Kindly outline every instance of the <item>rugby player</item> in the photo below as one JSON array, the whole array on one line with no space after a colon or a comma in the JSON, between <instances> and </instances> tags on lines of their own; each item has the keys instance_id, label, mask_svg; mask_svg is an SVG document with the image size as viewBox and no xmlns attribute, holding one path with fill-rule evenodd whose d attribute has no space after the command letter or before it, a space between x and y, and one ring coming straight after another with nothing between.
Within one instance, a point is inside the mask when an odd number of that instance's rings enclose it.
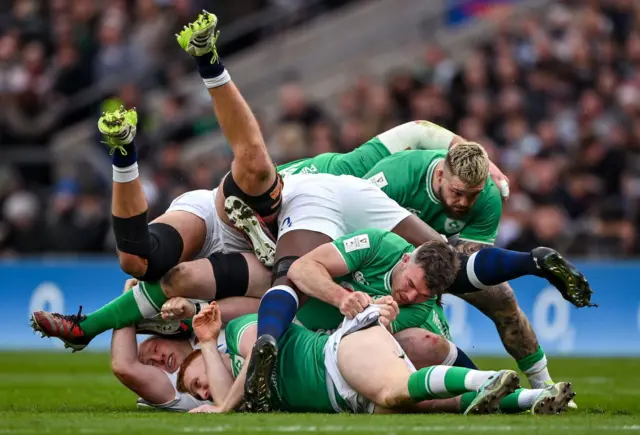
<instances>
[{"instance_id":1,"label":"rugby player","mask_svg":"<svg viewBox=\"0 0 640 435\"><path fill-rule=\"evenodd\" d=\"M515 371L503 370L498 372L441 366L425 367L417 371L397 343L385 328L397 312L386 296L351 320L346 319L337 331L330 335L311 331L297 325L290 325L279 341L280 356L277 362L278 377L274 387L273 409L291 412L351 412L356 413L449 412L469 414L482 414L496 412L520 412L531 409L532 414L555 414L566 409L566 404L574 394L569 383L561 383L542 389L518 389L519 379ZM251 353L251 348L256 338L256 315L243 316L229 323L225 331L229 354L218 353L216 343L220 330L219 312L214 302L194 318L194 329L200 340L202 349L191 354L182 365L178 377L178 389L198 397L212 397L216 405L207 405L190 411L220 413L239 409L243 403L242 389L237 388L246 374L247 367L244 363Z\"/></svg>"},{"instance_id":2,"label":"rugby player","mask_svg":"<svg viewBox=\"0 0 640 435\"><path fill-rule=\"evenodd\" d=\"M257 193L250 177L270 180L260 184L273 194L278 190L276 181L269 185L273 166L268 156L254 118L220 62L215 47L215 16L205 13L179 36L180 44L196 58L199 71L208 87L224 132L229 139L235 157L231 172L222 183L228 194L205 191L191 192L175 200L168 212L146 228L146 203L137 176L134 141L136 120L135 111L121 111L103 116L98 124L114 152L114 229L119 240L120 262L125 271L144 278L161 276L179 261L205 257L173 268L160 285L147 285L136 293L134 312L137 316L154 317L168 297L180 295L210 299L247 294L252 295L252 284L269 282L268 272L252 262L252 257L230 252L247 246L242 238L226 225L226 214L220 212L222 202L232 213L236 193L269 222L276 213L267 213L280 207L280 198L277 194L260 196L261 203L254 197L247 198L233 187L240 184L246 194ZM325 154L324 163L328 169L362 176L381 159L405 148L424 147L425 142L440 140L451 133L424 122L423 137L414 143L405 143L402 148L378 140L345 156ZM91 318L78 317L76 322L58 317L45 317L41 311L39 324L52 335L65 337L65 341L80 348L101 329ZM510 330L508 334L503 331L513 325L522 336L533 336L527 342L537 344L529 325L511 295L507 300L515 310L507 312L502 304L493 304L496 322L503 337L514 336ZM258 227L251 239L262 259L269 257L269 249L259 250L268 244L268 238L254 236L263 234ZM107 318L113 319L113 309L110 315L102 311L103 328ZM306 172L309 166L299 165L293 172ZM528 267L535 262L527 252ZM545 354L535 349L536 358ZM211 196L215 197L215 208L211 206ZM556 276L546 269L547 278ZM230 122L231 113L238 118ZM408 230L406 237L415 233Z\"/></svg>"}]
</instances>

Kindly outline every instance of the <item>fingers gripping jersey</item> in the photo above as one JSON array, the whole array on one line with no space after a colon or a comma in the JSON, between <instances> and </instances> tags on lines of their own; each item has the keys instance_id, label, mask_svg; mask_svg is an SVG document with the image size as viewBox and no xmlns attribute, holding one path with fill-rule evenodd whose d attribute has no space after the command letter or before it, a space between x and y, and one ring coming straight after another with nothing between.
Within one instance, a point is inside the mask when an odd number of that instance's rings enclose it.
<instances>
[{"instance_id":1,"label":"fingers gripping jersey","mask_svg":"<svg viewBox=\"0 0 640 435\"><path fill-rule=\"evenodd\" d=\"M397 153L377 163L364 177L372 181L388 195L402 206L415 214L422 220L437 231L448 236L459 234L462 240L488 244L494 244L496 237L502 209L502 202L499 190L490 178L466 217L462 219L452 219L447 216L443 207L432 187L432 180L436 165L446 157L446 150L435 150L433 151L406 151Z\"/></svg>"},{"instance_id":2,"label":"fingers gripping jersey","mask_svg":"<svg viewBox=\"0 0 640 435\"><path fill-rule=\"evenodd\" d=\"M276 367L276 384L277 408L283 411L294 412L334 412L327 392L326 377L326 372L324 364L324 347L328 339L327 335L313 332L298 325L291 325L278 342L278 359ZM240 344L243 335L249 327L257 324L257 314L249 314L233 320L228 324L225 330L228 351L231 357L232 371L235 379L243 367L244 361L239 351Z\"/></svg>"},{"instance_id":3,"label":"fingers gripping jersey","mask_svg":"<svg viewBox=\"0 0 640 435\"><path fill-rule=\"evenodd\" d=\"M396 234L378 229L365 229L335 240L333 244L341 255L351 273L334 279L336 283L350 290L363 292L375 297L391 295L391 271L401 261L403 254L413 252L414 247ZM396 332L413 327L419 327L449 338L449 327L444 313L434 298L425 302L401 307L398 317L392 324L392 331ZM296 317L298 322L309 329L329 331L335 330L344 318L336 307L312 298L299 310Z\"/></svg>"}]
</instances>

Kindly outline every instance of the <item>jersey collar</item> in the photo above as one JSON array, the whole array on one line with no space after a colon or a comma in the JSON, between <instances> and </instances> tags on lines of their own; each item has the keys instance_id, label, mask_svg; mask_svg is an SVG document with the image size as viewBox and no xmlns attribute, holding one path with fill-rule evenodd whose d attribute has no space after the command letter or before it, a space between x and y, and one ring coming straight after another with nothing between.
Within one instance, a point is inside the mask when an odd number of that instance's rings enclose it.
<instances>
[{"instance_id":1,"label":"jersey collar","mask_svg":"<svg viewBox=\"0 0 640 435\"><path fill-rule=\"evenodd\" d=\"M440 201L435 194L432 184L433 176L436 167L438 163L444 160L443 158L435 158L431 163L428 168L426 176L426 191L428 195L430 200L439 205Z\"/></svg>"}]
</instances>

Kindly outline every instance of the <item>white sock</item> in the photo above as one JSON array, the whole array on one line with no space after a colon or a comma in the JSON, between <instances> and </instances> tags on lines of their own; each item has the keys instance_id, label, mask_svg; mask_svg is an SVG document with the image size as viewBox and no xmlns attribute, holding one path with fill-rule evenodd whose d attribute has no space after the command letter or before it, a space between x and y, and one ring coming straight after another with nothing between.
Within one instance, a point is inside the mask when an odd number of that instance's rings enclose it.
<instances>
[{"instance_id":1,"label":"white sock","mask_svg":"<svg viewBox=\"0 0 640 435\"><path fill-rule=\"evenodd\" d=\"M469 389L469 391L476 391L492 376L498 372L494 371L488 371L470 370L465 377L465 387Z\"/></svg>"},{"instance_id":2,"label":"white sock","mask_svg":"<svg viewBox=\"0 0 640 435\"><path fill-rule=\"evenodd\" d=\"M543 388L547 386L546 382L552 381L548 370L546 366L543 369L535 373L525 372L528 379L532 388Z\"/></svg>"},{"instance_id":3,"label":"white sock","mask_svg":"<svg viewBox=\"0 0 640 435\"><path fill-rule=\"evenodd\" d=\"M458 356L458 349L456 345L450 341L447 340L449 344L449 352L447 356L443 362L442 361L441 365L446 366L452 366L455 362Z\"/></svg>"},{"instance_id":4,"label":"white sock","mask_svg":"<svg viewBox=\"0 0 640 435\"><path fill-rule=\"evenodd\" d=\"M125 183L130 182L134 180L139 177L139 171L137 161L131 165L127 167L119 167L112 164L113 171L112 173L113 181L117 183Z\"/></svg>"},{"instance_id":5,"label":"white sock","mask_svg":"<svg viewBox=\"0 0 640 435\"><path fill-rule=\"evenodd\" d=\"M535 400L538 396L543 390L541 389L525 389L520 392L518 399L518 405L521 409L526 410L532 407Z\"/></svg>"}]
</instances>

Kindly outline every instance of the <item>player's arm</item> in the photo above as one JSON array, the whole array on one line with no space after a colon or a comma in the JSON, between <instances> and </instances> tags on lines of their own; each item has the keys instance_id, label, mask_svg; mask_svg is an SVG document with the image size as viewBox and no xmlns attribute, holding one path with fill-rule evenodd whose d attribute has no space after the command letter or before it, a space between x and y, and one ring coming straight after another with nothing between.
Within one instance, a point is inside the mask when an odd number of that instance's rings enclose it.
<instances>
[{"instance_id":1,"label":"player's arm","mask_svg":"<svg viewBox=\"0 0 640 435\"><path fill-rule=\"evenodd\" d=\"M229 391L222 405L222 412L226 412L239 409L244 400L244 387L252 348L257 338L257 322L245 328L242 333L241 337L237 340L238 344L238 353L244 358L245 362L233 385Z\"/></svg>"},{"instance_id":2,"label":"player's arm","mask_svg":"<svg viewBox=\"0 0 640 435\"><path fill-rule=\"evenodd\" d=\"M176 399L176 391L165 372L158 368L150 365L144 365L139 361L135 327L131 326L113 331L111 345L111 366L114 374L124 386L138 394L143 400L151 404L164 405Z\"/></svg>"},{"instance_id":3,"label":"player's arm","mask_svg":"<svg viewBox=\"0 0 640 435\"><path fill-rule=\"evenodd\" d=\"M337 307L339 306L343 298L349 294L347 290L334 282L333 278L345 275L349 273L349 268L344 259L333 243L326 243L316 248L294 262L288 272L288 278L297 286L299 290L312 297Z\"/></svg>"},{"instance_id":4,"label":"player's arm","mask_svg":"<svg viewBox=\"0 0 640 435\"><path fill-rule=\"evenodd\" d=\"M447 149L459 143L464 141L464 139L445 128L431 122L423 120L416 120L397 126L378 135L377 139L393 154L407 149L422 150Z\"/></svg>"},{"instance_id":5,"label":"player's arm","mask_svg":"<svg viewBox=\"0 0 640 435\"><path fill-rule=\"evenodd\" d=\"M193 327L200 344L205 364L205 368L210 391L213 402L217 404L223 403L234 381L232 375L227 369L223 361L221 353L218 350L218 339L222 325L222 318L220 309L214 301L193 318Z\"/></svg>"}]
</instances>

